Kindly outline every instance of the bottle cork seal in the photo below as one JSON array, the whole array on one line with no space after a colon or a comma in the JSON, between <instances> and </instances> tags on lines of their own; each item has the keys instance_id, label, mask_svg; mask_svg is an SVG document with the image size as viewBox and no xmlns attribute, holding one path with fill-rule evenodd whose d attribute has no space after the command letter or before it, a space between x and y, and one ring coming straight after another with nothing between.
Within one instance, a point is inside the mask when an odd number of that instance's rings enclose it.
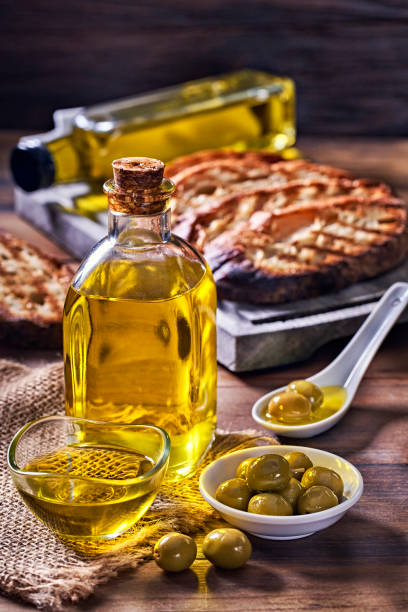
<instances>
[{"instance_id":1,"label":"bottle cork seal","mask_svg":"<svg viewBox=\"0 0 408 612\"><path fill-rule=\"evenodd\" d=\"M144 190L154 188L159 186L163 180L164 164L160 160L144 157L125 157L112 161L114 182L118 188L124 191L133 190Z\"/></svg>"}]
</instances>

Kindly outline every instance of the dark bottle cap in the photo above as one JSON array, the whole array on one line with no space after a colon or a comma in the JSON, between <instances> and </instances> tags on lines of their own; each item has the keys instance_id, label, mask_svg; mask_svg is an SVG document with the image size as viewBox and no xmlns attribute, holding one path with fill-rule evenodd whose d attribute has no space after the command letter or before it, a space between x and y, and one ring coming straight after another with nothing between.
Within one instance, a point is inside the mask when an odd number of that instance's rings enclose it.
<instances>
[{"instance_id":1,"label":"dark bottle cap","mask_svg":"<svg viewBox=\"0 0 408 612\"><path fill-rule=\"evenodd\" d=\"M10 167L15 183L25 191L30 192L43 188L49 187L54 182L55 174L55 166L51 154L43 143L36 141L32 143L20 143L13 149L10 159Z\"/></svg>"}]
</instances>

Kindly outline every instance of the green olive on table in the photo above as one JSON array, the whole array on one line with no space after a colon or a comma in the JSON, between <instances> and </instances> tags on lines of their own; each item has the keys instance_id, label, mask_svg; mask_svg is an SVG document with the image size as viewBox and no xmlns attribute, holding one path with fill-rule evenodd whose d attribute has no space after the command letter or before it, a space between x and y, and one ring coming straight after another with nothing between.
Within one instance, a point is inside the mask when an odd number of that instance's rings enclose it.
<instances>
[{"instance_id":1,"label":"green olive on table","mask_svg":"<svg viewBox=\"0 0 408 612\"><path fill-rule=\"evenodd\" d=\"M193 539L186 535L176 532L170 532L162 537L155 545L153 554L156 562L159 567L166 571L173 572L180 572L189 568L196 558L197 552L197 547Z\"/></svg>"},{"instance_id":2,"label":"green olive on table","mask_svg":"<svg viewBox=\"0 0 408 612\"><path fill-rule=\"evenodd\" d=\"M291 478L289 482L284 489L279 491L279 495L283 497L286 501L290 503L293 508L296 508L296 504L299 496L303 493L304 489L300 482L295 478Z\"/></svg>"},{"instance_id":3,"label":"green olive on table","mask_svg":"<svg viewBox=\"0 0 408 612\"><path fill-rule=\"evenodd\" d=\"M290 382L287 386L288 391L292 391L302 395L308 399L311 404L313 409L319 408L323 402L324 397L323 393L320 388L316 385L306 380L295 380Z\"/></svg>"},{"instance_id":4,"label":"green olive on table","mask_svg":"<svg viewBox=\"0 0 408 612\"><path fill-rule=\"evenodd\" d=\"M297 451L292 451L283 456L288 462L292 471L294 477L301 481L303 474L308 468L313 467L313 463L304 453Z\"/></svg>"},{"instance_id":5,"label":"green olive on table","mask_svg":"<svg viewBox=\"0 0 408 612\"><path fill-rule=\"evenodd\" d=\"M318 485L314 485L304 491L304 493L298 498L297 507L298 514L307 514L319 512L338 505L338 499L333 490L325 486Z\"/></svg>"},{"instance_id":6,"label":"green olive on table","mask_svg":"<svg viewBox=\"0 0 408 612\"><path fill-rule=\"evenodd\" d=\"M239 464L239 465L236 472L236 477L246 479L247 473L249 466L256 458L252 457L249 458L244 460Z\"/></svg>"},{"instance_id":7,"label":"green olive on table","mask_svg":"<svg viewBox=\"0 0 408 612\"><path fill-rule=\"evenodd\" d=\"M293 507L280 493L261 493L252 497L248 505L248 513L258 514L280 516L288 516L293 514Z\"/></svg>"},{"instance_id":8,"label":"green olive on table","mask_svg":"<svg viewBox=\"0 0 408 612\"><path fill-rule=\"evenodd\" d=\"M314 466L307 469L303 475L301 481L302 486L307 489L315 485L319 485L330 488L336 495L339 501L342 501L344 487L342 477L333 470L319 466Z\"/></svg>"},{"instance_id":9,"label":"green olive on table","mask_svg":"<svg viewBox=\"0 0 408 612\"><path fill-rule=\"evenodd\" d=\"M310 416L312 409L312 404L306 397L294 391L283 391L272 396L271 400L269 402L265 417L270 419L273 418L284 423L291 424L302 422Z\"/></svg>"},{"instance_id":10,"label":"green olive on table","mask_svg":"<svg viewBox=\"0 0 408 612\"><path fill-rule=\"evenodd\" d=\"M246 480L249 488L255 491L276 491L283 488L288 484L291 477L291 473L289 465L285 458L280 455L274 454L266 454L255 459L248 467Z\"/></svg>"},{"instance_id":11,"label":"green olive on table","mask_svg":"<svg viewBox=\"0 0 408 612\"><path fill-rule=\"evenodd\" d=\"M246 510L248 505L249 499L251 498L252 492L243 478L233 478L222 483L218 486L215 497L220 502L235 509Z\"/></svg>"},{"instance_id":12,"label":"green olive on table","mask_svg":"<svg viewBox=\"0 0 408 612\"><path fill-rule=\"evenodd\" d=\"M250 542L246 535L238 529L230 528L220 528L212 531L205 536L202 546L202 550L205 557L215 566L224 569L235 569L241 567L250 558L252 551L252 547Z\"/></svg>"}]
</instances>

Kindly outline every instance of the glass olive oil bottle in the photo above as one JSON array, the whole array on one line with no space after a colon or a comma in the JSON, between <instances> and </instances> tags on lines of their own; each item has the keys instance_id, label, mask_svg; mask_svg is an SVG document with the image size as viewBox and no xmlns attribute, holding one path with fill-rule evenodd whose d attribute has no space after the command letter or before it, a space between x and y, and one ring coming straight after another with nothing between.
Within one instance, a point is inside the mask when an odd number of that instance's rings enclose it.
<instances>
[{"instance_id":1,"label":"glass olive oil bottle","mask_svg":"<svg viewBox=\"0 0 408 612\"><path fill-rule=\"evenodd\" d=\"M159 161L146 158L123 158L113 162L114 179L106 182L103 188L108 197L109 234L91 252L82 263L69 289L64 310L64 348L67 414L90 419L157 425L166 430L171 436L170 475L173 479L184 477L193 471L211 443L216 423L216 290L210 269L200 255L187 243L171 234L169 199L175 187L171 181L163 178L164 165Z\"/></svg>"},{"instance_id":2,"label":"glass olive oil bottle","mask_svg":"<svg viewBox=\"0 0 408 612\"><path fill-rule=\"evenodd\" d=\"M67 124L59 125L63 111L57 111L55 117L56 129L46 134L22 138L11 154L11 168L15 183L28 192L45 188L55 183L85 180L91 182L109 176L111 159L143 151L146 155L167 160L202 149L225 147L245 148L265 148L281 152L295 143L295 87L291 79L253 70L242 70L237 72L189 82L155 92L78 109Z\"/></svg>"}]
</instances>

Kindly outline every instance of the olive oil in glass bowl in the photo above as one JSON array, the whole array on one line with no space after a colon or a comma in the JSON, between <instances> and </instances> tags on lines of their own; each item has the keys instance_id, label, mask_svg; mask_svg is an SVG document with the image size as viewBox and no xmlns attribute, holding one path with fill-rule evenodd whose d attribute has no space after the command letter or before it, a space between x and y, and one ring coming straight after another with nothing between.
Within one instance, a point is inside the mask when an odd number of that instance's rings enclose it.
<instances>
[{"instance_id":1,"label":"olive oil in glass bowl","mask_svg":"<svg viewBox=\"0 0 408 612\"><path fill-rule=\"evenodd\" d=\"M27 424L13 438L8 451L8 464L15 485L28 508L66 543L82 553L97 554L110 550L133 535L135 526L151 505L167 470L170 445L168 434L158 427L107 423L68 417L57 416L40 418Z\"/></svg>"}]
</instances>

